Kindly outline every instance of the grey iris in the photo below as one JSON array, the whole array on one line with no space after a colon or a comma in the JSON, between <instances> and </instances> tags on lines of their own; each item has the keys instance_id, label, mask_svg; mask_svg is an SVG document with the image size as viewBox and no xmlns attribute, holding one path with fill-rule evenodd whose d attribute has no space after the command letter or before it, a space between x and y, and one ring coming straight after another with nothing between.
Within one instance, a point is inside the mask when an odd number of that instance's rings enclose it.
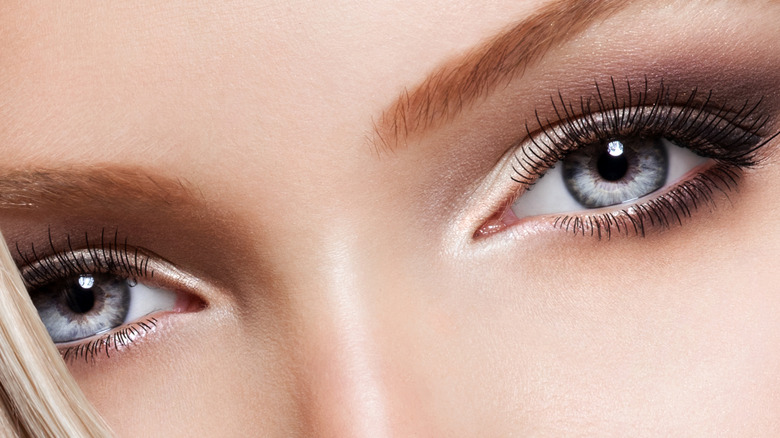
<instances>
[{"instance_id":1,"label":"grey iris","mask_svg":"<svg viewBox=\"0 0 780 438\"><path fill-rule=\"evenodd\" d=\"M69 342L89 337L112 329L124 323L129 311L130 297L130 286L127 279L105 274L83 274L47 284L30 291L32 300L53 341L57 343Z\"/></svg>"},{"instance_id":2,"label":"grey iris","mask_svg":"<svg viewBox=\"0 0 780 438\"><path fill-rule=\"evenodd\" d=\"M668 173L668 160L667 151L661 138L649 139L633 138L631 139L614 139L601 143L584 147L568 155L563 161L563 176L566 187L575 199L585 208L599 208L628 202L652 193L665 185Z\"/></svg>"}]
</instances>

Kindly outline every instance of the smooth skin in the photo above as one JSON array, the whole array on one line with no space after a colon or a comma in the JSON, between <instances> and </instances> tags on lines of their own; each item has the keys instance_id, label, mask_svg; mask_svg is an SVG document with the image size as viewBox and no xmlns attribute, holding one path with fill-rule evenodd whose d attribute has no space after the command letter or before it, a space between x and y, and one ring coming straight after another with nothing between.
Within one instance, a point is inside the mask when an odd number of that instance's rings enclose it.
<instances>
[{"instance_id":1,"label":"smooth skin","mask_svg":"<svg viewBox=\"0 0 780 438\"><path fill-rule=\"evenodd\" d=\"M522 124L559 89L576 100L600 77L657 77L743 99L760 94L775 132L779 125L780 5L775 1L633 1L557 43L523 72L435 128L400 142L392 151L377 142L376 123L404 89L412 89L432 73L554 2L548 0L373 2L236 1L236 2L3 1L0 15L0 170L55 169L66 175L128 174L181 183L168 202L148 201L140 188L76 202L49 200L38 206L2 206L0 226L11 245L45 247L48 229L61 249L66 237L117 229L131 244L154 252L186 273L176 290L200 298L206 309L159 315L157 329L113 355L68 364L84 391L119 436L505 437L510 436L780 436L780 287L778 222L780 175L775 139L762 165L746 172L737 190L670 230L604 240L568 235L533 218L481 240L472 236L490 213L482 199L496 200L489 181L509 179L497 166L525 132Z\"/></svg>"}]
</instances>

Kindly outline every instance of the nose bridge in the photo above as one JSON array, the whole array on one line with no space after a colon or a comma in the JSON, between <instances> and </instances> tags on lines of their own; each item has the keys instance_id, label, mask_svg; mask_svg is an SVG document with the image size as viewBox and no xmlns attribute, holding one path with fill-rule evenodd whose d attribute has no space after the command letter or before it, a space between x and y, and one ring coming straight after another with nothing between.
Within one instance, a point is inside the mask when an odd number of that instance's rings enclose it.
<instances>
[{"instance_id":1,"label":"nose bridge","mask_svg":"<svg viewBox=\"0 0 780 438\"><path fill-rule=\"evenodd\" d=\"M304 291L298 295L297 305L302 313L299 320L303 328L301 352L304 378L302 391L305 416L310 426L310 436L359 437L391 437L388 410L390 392L382 378L382 361L377 343L375 321L371 316L370 295L366 289L366 275L370 276L359 261L359 247L351 244L350 240L333 238L319 250L311 274L306 276Z\"/></svg>"}]
</instances>

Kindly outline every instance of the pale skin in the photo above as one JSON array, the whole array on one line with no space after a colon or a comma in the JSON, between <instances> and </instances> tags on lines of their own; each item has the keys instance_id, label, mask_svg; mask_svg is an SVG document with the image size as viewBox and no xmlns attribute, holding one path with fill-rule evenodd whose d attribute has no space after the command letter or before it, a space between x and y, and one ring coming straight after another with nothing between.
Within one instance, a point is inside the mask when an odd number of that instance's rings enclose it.
<instances>
[{"instance_id":1,"label":"pale skin","mask_svg":"<svg viewBox=\"0 0 780 438\"><path fill-rule=\"evenodd\" d=\"M0 170L55 169L66 175L86 175L97 170L182 183L152 202L130 189L74 202L59 198L0 208L0 225L10 245L45 247L49 228L56 241L117 229L133 245L153 252L182 270L176 292L197 297L206 307L157 315L158 327L120 352L68 363L84 392L119 436L303 436L343 437L438 436L777 436L780 432L777 408L780 397L780 285L778 224L780 179L779 140L767 142L763 164L745 172L736 189L669 229L599 240L550 227L549 216L529 218L483 238L474 235L513 186L502 163L527 130L522 126L561 89L573 101L605 78L651 77L742 101L761 96L768 132L780 130L780 3L773 1L633 1L557 42L520 73L430 129L382 145L380 120L404 89L413 89L431 74L555 2L548 1L292 2L147 2L127 4L83 1L4 2L0 9Z\"/></svg>"}]
</instances>

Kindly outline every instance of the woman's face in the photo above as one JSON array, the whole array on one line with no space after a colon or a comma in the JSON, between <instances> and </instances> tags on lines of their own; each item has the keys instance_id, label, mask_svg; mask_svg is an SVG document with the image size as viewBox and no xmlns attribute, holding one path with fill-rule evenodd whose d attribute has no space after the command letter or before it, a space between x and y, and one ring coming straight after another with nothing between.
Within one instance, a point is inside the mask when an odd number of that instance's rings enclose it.
<instances>
[{"instance_id":1,"label":"woman's face","mask_svg":"<svg viewBox=\"0 0 780 438\"><path fill-rule=\"evenodd\" d=\"M108 423L122 436L651 436L768 436L780 433L775 411L780 395L780 284L778 227L780 172L774 134L780 131L780 2L765 0L446 1L394 2L149 2L126 4L98 2L4 2L0 16L0 226L17 257L39 309L55 309L48 327L65 328L60 346L76 379ZM129 295L128 281L154 288L145 295ZM126 316L127 300L149 305Z\"/></svg>"}]
</instances>

